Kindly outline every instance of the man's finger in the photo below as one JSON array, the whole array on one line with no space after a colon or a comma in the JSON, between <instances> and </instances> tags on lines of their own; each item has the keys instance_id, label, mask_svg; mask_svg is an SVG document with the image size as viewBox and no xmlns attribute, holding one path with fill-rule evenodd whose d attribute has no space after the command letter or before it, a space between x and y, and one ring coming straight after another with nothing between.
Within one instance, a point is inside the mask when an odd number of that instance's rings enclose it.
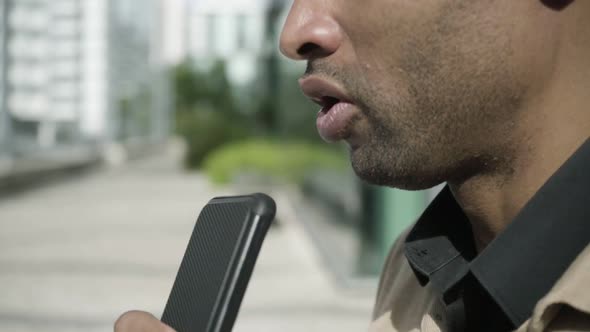
<instances>
[{"instance_id":1,"label":"man's finger","mask_svg":"<svg viewBox=\"0 0 590 332\"><path fill-rule=\"evenodd\" d=\"M129 311L120 316L115 323L114 328L114 332L174 332L174 330L161 322L156 318L152 315L146 312L136 311Z\"/></svg>"}]
</instances>

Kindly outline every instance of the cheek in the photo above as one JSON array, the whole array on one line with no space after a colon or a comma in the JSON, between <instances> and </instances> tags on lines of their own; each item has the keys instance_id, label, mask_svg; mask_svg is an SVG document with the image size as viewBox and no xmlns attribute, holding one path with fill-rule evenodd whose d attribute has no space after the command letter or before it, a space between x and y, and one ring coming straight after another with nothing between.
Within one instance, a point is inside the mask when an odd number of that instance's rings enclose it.
<instances>
[{"instance_id":1,"label":"cheek","mask_svg":"<svg viewBox=\"0 0 590 332\"><path fill-rule=\"evenodd\" d=\"M407 86L400 75L395 76L395 73L377 71L364 67L362 74L358 75L358 82L361 86L356 89L362 105L365 121L364 126L372 131L391 132L395 127L398 132L400 126L408 126L413 123L411 114L406 114L413 109L415 104L409 96ZM372 68L377 66L369 64Z\"/></svg>"},{"instance_id":2,"label":"cheek","mask_svg":"<svg viewBox=\"0 0 590 332\"><path fill-rule=\"evenodd\" d=\"M339 54L340 58L346 65L355 89L361 91L368 104L377 104L382 108L392 104L398 104L409 98L408 87L409 78L404 65L407 61L408 55L414 57L413 50L420 39L428 39L437 16L438 5L434 5L430 2L402 0L367 0L363 1L342 1L337 5L342 7L337 17L346 36L344 46Z\"/></svg>"},{"instance_id":3,"label":"cheek","mask_svg":"<svg viewBox=\"0 0 590 332\"><path fill-rule=\"evenodd\" d=\"M414 33L416 33L416 28L424 24L433 13L426 13L425 9L433 10L432 5L425 5L423 1L407 0L365 0L361 1L338 1L335 15L355 53L360 59L364 59L368 62L374 62L371 58L396 56L398 46Z\"/></svg>"},{"instance_id":4,"label":"cheek","mask_svg":"<svg viewBox=\"0 0 590 332\"><path fill-rule=\"evenodd\" d=\"M518 78L520 82L528 86L532 93L543 88L544 84L548 81L555 68L557 61L557 53L559 41L559 36L562 32L562 27L552 12L548 12L526 20L520 20L511 37L512 60L514 76Z\"/></svg>"}]
</instances>

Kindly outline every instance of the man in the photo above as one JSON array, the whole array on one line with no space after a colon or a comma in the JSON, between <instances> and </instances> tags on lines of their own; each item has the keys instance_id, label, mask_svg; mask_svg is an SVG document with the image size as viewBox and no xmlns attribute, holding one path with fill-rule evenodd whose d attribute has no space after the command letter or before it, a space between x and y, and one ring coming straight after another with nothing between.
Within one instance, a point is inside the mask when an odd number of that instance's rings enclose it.
<instances>
[{"instance_id":1,"label":"man","mask_svg":"<svg viewBox=\"0 0 590 332\"><path fill-rule=\"evenodd\" d=\"M590 1L580 0L362 0L295 0L281 37L281 50L290 58L307 61L308 68L300 83L305 94L322 106L317 122L319 133L328 141L344 140L349 144L352 166L360 177L371 183L411 190L425 189L444 182L448 184L410 230L396 242L383 271L371 331L590 331L590 114ZM146 331L165 331L158 321L141 313L130 313L120 319L117 331Z\"/></svg>"}]
</instances>

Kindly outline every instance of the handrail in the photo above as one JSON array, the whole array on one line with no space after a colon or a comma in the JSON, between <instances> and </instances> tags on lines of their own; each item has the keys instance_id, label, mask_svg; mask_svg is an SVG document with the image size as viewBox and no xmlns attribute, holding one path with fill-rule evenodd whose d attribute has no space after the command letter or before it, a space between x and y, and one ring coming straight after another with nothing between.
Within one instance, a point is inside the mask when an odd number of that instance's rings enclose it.
<instances>
[{"instance_id":1,"label":"handrail","mask_svg":"<svg viewBox=\"0 0 590 332\"><path fill-rule=\"evenodd\" d=\"M47 173L98 164L101 160L101 156L98 149L92 149L86 146L76 146L74 147L67 147L45 151L39 151L37 152L15 157L0 156L0 182L6 182L13 178L19 178L31 175L39 175L43 173Z\"/></svg>"}]
</instances>

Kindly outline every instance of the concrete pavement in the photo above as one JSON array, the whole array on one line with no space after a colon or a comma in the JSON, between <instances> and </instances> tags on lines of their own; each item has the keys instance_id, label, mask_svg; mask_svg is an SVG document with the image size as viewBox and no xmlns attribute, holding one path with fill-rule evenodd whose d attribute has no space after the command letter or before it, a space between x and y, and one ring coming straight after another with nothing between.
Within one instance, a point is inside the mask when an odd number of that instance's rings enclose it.
<instances>
[{"instance_id":1,"label":"concrete pavement","mask_svg":"<svg viewBox=\"0 0 590 332\"><path fill-rule=\"evenodd\" d=\"M17 332L111 331L113 322L122 312L132 309L143 309L160 317L198 213L211 197L238 193L235 189L214 187L200 174L183 172L178 165L178 150L170 149L165 153L149 159L131 163L119 169L99 172L0 199L0 331ZM318 258L315 247L296 217L287 191L276 189L272 194L277 201L281 226L272 228L263 247L234 331L238 332L271 331L337 331L341 332L364 331L368 325L373 297L373 290L353 291L340 288Z\"/></svg>"}]
</instances>

